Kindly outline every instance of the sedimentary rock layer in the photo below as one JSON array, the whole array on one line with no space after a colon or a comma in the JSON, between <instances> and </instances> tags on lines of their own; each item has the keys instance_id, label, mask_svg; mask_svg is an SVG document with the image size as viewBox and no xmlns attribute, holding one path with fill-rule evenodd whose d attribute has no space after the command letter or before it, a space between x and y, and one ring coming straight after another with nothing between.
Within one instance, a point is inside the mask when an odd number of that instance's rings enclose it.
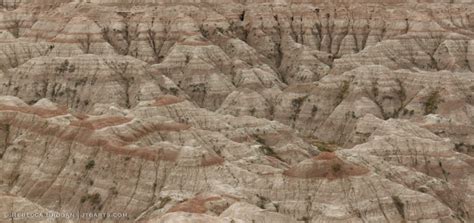
<instances>
[{"instance_id":1,"label":"sedimentary rock layer","mask_svg":"<svg viewBox=\"0 0 474 223\"><path fill-rule=\"evenodd\" d=\"M101 218L87 219L96 222L453 222L471 222L474 218L474 159L474 5L468 0L440 1L360 0L326 1L261 0L257 1L75 0L22 1L10 0L0 2L0 205L1 222L34 222L8 215L12 212L89 212L128 213L119 219ZM81 220L43 217L42 222L81 222Z\"/></svg>"}]
</instances>

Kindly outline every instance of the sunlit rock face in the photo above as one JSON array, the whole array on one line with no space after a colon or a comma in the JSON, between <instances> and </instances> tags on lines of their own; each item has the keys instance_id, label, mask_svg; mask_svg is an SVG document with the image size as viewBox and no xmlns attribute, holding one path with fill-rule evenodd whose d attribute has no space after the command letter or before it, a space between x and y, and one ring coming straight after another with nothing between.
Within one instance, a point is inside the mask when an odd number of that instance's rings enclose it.
<instances>
[{"instance_id":1,"label":"sunlit rock face","mask_svg":"<svg viewBox=\"0 0 474 223\"><path fill-rule=\"evenodd\" d=\"M474 39L474 6L470 0L340 0L268 0L248 1L226 0L6 0L0 2L0 215L0 222L84 222L80 219L60 219L49 216L35 219L14 219L11 212L127 213L119 219L93 218L91 222L303 222L474 222Z\"/></svg>"}]
</instances>

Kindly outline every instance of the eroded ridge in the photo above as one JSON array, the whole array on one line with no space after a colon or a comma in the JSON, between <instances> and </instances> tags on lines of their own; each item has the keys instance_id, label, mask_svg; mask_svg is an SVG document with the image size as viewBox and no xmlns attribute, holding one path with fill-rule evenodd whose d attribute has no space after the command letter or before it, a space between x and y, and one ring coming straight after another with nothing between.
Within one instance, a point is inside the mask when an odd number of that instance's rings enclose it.
<instances>
[{"instance_id":1,"label":"eroded ridge","mask_svg":"<svg viewBox=\"0 0 474 223\"><path fill-rule=\"evenodd\" d=\"M238 1L92 0L4 0L0 5L0 215L15 211L36 212L89 212L128 213L120 222L457 222L471 222L474 218L473 160L474 148L474 6L470 0L415 0L411 1L391 0ZM38 220L57 223L63 220L46 217ZM22 219L2 218L0 222L16 222ZM98 218L93 222L110 222L114 220Z\"/></svg>"}]
</instances>

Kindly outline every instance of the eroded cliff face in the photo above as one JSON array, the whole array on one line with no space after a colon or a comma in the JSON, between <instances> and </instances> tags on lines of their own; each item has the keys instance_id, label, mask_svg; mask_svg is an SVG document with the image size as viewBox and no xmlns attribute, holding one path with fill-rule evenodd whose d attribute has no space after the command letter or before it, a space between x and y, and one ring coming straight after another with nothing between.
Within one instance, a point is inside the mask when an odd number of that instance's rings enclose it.
<instances>
[{"instance_id":1,"label":"eroded cliff face","mask_svg":"<svg viewBox=\"0 0 474 223\"><path fill-rule=\"evenodd\" d=\"M1 1L0 22L0 189L0 211L2 217L11 212L104 212L129 213L122 222L470 222L474 220L474 46L474 6L471 1L237 1L92 0L73 1L52 0L48 1ZM44 217L42 222L77 222L81 220ZM33 220L3 218L0 222L28 222ZM93 218L92 222L113 222L114 218Z\"/></svg>"}]
</instances>

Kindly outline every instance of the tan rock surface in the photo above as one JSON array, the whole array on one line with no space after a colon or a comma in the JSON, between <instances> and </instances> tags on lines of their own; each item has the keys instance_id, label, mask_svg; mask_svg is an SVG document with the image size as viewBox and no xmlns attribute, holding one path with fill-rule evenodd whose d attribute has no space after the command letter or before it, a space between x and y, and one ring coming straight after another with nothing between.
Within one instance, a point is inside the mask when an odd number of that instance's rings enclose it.
<instances>
[{"instance_id":1,"label":"tan rock surface","mask_svg":"<svg viewBox=\"0 0 474 223\"><path fill-rule=\"evenodd\" d=\"M474 6L470 0L340 0L261 0L255 1L195 0L6 0L0 2L0 212L0 222L302 222L471 222L474 218L474 74ZM128 213L119 218L68 219L64 218L16 219L6 216L12 212L99 213Z\"/></svg>"}]
</instances>

